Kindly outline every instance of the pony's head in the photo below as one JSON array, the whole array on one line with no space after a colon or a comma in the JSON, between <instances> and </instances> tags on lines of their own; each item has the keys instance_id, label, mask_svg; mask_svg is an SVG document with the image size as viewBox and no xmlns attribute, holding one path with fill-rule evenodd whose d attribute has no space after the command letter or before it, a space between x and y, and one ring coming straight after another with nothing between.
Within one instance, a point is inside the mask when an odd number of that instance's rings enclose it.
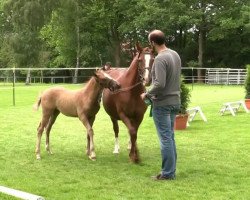
<instances>
[{"instance_id":1,"label":"pony's head","mask_svg":"<svg viewBox=\"0 0 250 200\"><path fill-rule=\"evenodd\" d=\"M148 47L142 48L139 43L136 43L136 49L138 58L137 59L139 63L139 67L140 75L143 80L144 85L149 85L150 83L150 72L153 64L154 58L153 50L152 49Z\"/></svg>"}]
</instances>

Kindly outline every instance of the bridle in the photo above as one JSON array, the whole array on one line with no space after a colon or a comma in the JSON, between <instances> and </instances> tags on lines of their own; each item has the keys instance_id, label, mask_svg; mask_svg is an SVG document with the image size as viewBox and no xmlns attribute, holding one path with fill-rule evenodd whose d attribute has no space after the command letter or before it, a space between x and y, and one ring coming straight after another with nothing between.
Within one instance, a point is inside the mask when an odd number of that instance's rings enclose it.
<instances>
[{"instance_id":1,"label":"bridle","mask_svg":"<svg viewBox=\"0 0 250 200\"><path fill-rule=\"evenodd\" d=\"M144 81L145 81L144 77L145 73L146 70L150 70L150 64L152 64L152 59L149 60L148 64L149 65L144 67L142 66L143 60L145 63L145 56L148 55L149 55L149 58L151 58L151 52L149 51L145 51L147 52L139 52L137 56L138 68L137 68L139 76L139 80L138 82L131 86L119 89L112 93L115 94L121 92L129 91L130 90L138 86L139 85L143 85ZM141 54L144 54L144 60L142 59L141 58Z\"/></svg>"},{"instance_id":2,"label":"bridle","mask_svg":"<svg viewBox=\"0 0 250 200\"><path fill-rule=\"evenodd\" d=\"M145 73L150 73L151 67L153 63L153 60L155 60L151 58L152 54L150 51L146 51L144 54L143 52L144 56L145 67L142 67L142 63L143 61L140 57L141 51L138 55L138 63L139 61L138 66L139 64L138 68L138 71L140 79L140 80L144 85L145 77Z\"/></svg>"}]
</instances>

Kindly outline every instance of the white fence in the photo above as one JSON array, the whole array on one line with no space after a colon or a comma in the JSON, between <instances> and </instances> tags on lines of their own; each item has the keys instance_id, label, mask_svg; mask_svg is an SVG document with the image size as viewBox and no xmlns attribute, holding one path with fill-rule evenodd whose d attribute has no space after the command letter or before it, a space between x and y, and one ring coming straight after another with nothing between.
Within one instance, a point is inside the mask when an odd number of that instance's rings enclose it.
<instances>
[{"instance_id":1,"label":"white fence","mask_svg":"<svg viewBox=\"0 0 250 200\"><path fill-rule=\"evenodd\" d=\"M5 84L12 83L15 77L15 82L26 82L28 78L28 83L72 83L75 78L75 70L79 71L78 72L77 81L75 82L80 83L85 82L93 73L96 68L34 68L30 69L26 68L0 68L0 84ZM182 68L182 72L184 75L186 83L192 83L201 82L212 85L214 84L235 85L240 85L244 83L246 76L246 69L241 69L219 68L186 68ZM30 75L28 76L27 75L30 70Z\"/></svg>"},{"instance_id":2,"label":"white fence","mask_svg":"<svg viewBox=\"0 0 250 200\"><path fill-rule=\"evenodd\" d=\"M76 83L80 83L84 82L89 79L90 75L91 77L96 68L0 68L0 83L6 84L14 82L43 83L73 83L73 82L76 77L76 69L77 71L77 79Z\"/></svg>"},{"instance_id":3,"label":"white fence","mask_svg":"<svg viewBox=\"0 0 250 200\"><path fill-rule=\"evenodd\" d=\"M244 69L220 69L214 68L216 69L208 69L206 72L206 76L205 83L210 84L217 84L234 85L239 85L244 84L244 83L246 76L246 70Z\"/></svg>"}]
</instances>

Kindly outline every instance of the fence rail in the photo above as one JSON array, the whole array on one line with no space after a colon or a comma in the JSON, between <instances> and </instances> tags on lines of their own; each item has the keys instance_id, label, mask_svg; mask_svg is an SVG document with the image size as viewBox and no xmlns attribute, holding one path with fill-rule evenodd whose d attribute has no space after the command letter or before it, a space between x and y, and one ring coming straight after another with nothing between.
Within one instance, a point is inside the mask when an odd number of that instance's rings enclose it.
<instances>
[{"instance_id":1,"label":"fence rail","mask_svg":"<svg viewBox=\"0 0 250 200\"><path fill-rule=\"evenodd\" d=\"M0 82L5 83L13 83L13 77L15 77L15 82L26 82L28 77L29 83L73 83L75 76L75 70L78 70L77 83L81 83L87 80L93 73L96 68L0 68ZM188 83L192 83L201 82L212 85L214 84L235 85L240 85L244 83L246 76L246 69L217 68L187 68L183 67L182 72L184 75L184 80ZM27 78L27 75L30 71L30 74Z\"/></svg>"},{"instance_id":2,"label":"fence rail","mask_svg":"<svg viewBox=\"0 0 250 200\"><path fill-rule=\"evenodd\" d=\"M18 82L29 84L34 83L82 83L89 79L89 77L93 75L93 73L96 68L33 68L0 68L0 84L6 85L12 84L13 98L13 104L15 107L15 83ZM235 84L239 85L244 83L246 76L246 69L229 69L207 68L182 68L182 74L184 74L184 80L188 83L194 83L198 82L202 82L206 84L220 84L231 85ZM77 73L77 78L75 77Z\"/></svg>"}]
</instances>

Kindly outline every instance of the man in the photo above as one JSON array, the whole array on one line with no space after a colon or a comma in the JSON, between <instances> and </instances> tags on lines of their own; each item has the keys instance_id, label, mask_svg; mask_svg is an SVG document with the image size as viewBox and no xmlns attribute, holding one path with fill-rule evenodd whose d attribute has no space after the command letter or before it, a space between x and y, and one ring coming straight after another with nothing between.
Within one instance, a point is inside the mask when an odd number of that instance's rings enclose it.
<instances>
[{"instance_id":1,"label":"man","mask_svg":"<svg viewBox=\"0 0 250 200\"><path fill-rule=\"evenodd\" d=\"M153 104L152 112L154 123L156 127L160 143L161 152L162 158L162 166L161 173L153 177L156 180L171 180L175 179L176 164L177 156L175 141L174 136L174 125L175 117L178 112L180 108L180 87L181 65L181 60L178 53L166 47L165 42L165 36L163 32L159 30L155 30L149 33L148 39L150 43L154 49L157 53L152 68L151 72L152 80L152 87L145 93L141 94L141 97L144 101L147 97L151 99Z\"/></svg>"}]
</instances>

